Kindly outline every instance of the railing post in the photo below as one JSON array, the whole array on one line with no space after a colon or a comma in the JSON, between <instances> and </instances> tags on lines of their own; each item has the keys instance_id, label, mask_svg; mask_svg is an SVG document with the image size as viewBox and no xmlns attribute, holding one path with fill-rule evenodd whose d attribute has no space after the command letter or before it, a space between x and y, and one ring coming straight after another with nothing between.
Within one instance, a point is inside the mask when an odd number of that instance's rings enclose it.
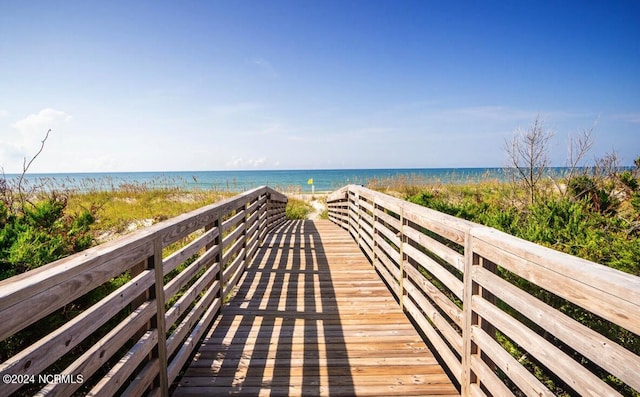
<instances>
[{"instance_id":1,"label":"railing post","mask_svg":"<svg viewBox=\"0 0 640 397\"><path fill-rule=\"evenodd\" d=\"M248 210L250 206L251 200L250 200L244 204L244 221L243 219L244 230L243 234L244 238L242 252L243 250L243 257L242 262L244 262L243 269L247 267L247 257L248 259L247 251L249 247L248 245L249 231L249 226L248 222L249 218Z\"/></svg>"},{"instance_id":2,"label":"railing post","mask_svg":"<svg viewBox=\"0 0 640 397\"><path fill-rule=\"evenodd\" d=\"M216 280L219 281L219 290L217 294L220 299L221 304L224 300L223 292L224 290L224 279L223 274L224 270L223 261L224 256L223 249L223 215L219 214L214 224L218 229L218 235L214 241L214 244L217 244L219 247L214 264L216 260L219 264L219 271Z\"/></svg>"},{"instance_id":3,"label":"railing post","mask_svg":"<svg viewBox=\"0 0 640 397\"><path fill-rule=\"evenodd\" d=\"M258 238L258 246L260 247L264 242L264 238L263 231L266 227L268 222L268 218L267 209L270 197L270 195L267 191L264 195L264 203L259 206L258 212L258 216L257 220L258 224L257 234ZM263 214L266 214L264 217L264 223L262 220Z\"/></svg>"},{"instance_id":4,"label":"railing post","mask_svg":"<svg viewBox=\"0 0 640 397\"><path fill-rule=\"evenodd\" d=\"M205 250L209 250L216 246L221 241L220 238L221 231L218 228L218 236L214 238L215 239L211 242L205 245ZM217 228L217 220L213 222L206 225L204 229L205 233ZM221 271L219 269L218 273L210 283L208 284L207 289L217 281L220 279ZM216 260L214 258L213 264L215 264Z\"/></svg>"},{"instance_id":5,"label":"railing post","mask_svg":"<svg viewBox=\"0 0 640 397\"><path fill-rule=\"evenodd\" d=\"M469 231L465 234L464 257L465 259L464 264L463 281L464 285L463 298L463 321L462 325L463 349L462 360L461 389L463 397L471 395L470 389L472 384L478 384L478 378L471 369L471 356L480 354L478 347L471 339L471 333L472 327L478 325L479 320L477 314L472 311L472 303L473 295L478 295L479 291L479 285L474 283L472 278L473 266L479 265L479 257L473 251L472 233Z\"/></svg>"},{"instance_id":6,"label":"railing post","mask_svg":"<svg viewBox=\"0 0 640 397\"><path fill-rule=\"evenodd\" d=\"M273 227L274 222L273 219L275 216L273 212L276 206L275 202L271 199L271 195L269 195L267 199L267 208L266 206L267 214L267 223L266 221L267 230L270 231Z\"/></svg>"},{"instance_id":7,"label":"railing post","mask_svg":"<svg viewBox=\"0 0 640 397\"><path fill-rule=\"evenodd\" d=\"M400 236L399 258L400 258L399 265L400 274L399 285L399 297L400 307L404 312L404 301L405 291L404 287L405 269L405 261L404 246L406 242L406 238L404 232L405 221L404 214L404 209L405 208L401 207L400 216Z\"/></svg>"},{"instance_id":8,"label":"railing post","mask_svg":"<svg viewBox=\"0 0 640 397\"><path fill-rule=\"evenodd\" d=\"M153 255L145 260L137 264L130 269L130 277L132 278L138 275L147 269L154 269L154 283L152 287L144 291L135 299L130 304L132 312L145 301L155 299L156 301L156 315L143 327L134 334L133 339L138 340L150 329L157 329L158 333L158 341L156 346L148 355L149 360L157 358L159 363L158 370L158 376L154 381L154 386L158 388L161 396L168 396L169 387L167 370L168 362L166 343L165 302L162 257L162 243L157 237L153 242Z\"/></svg>"},{"instance_id":9,"label":"railing post","mask_svg":"<svg viewBox=\"0 0 640 397\"><path fill-rule=\"evenodd\" d=\"M378 246L377 241L378 230L377 226L378 220L377 214L378 210L376 204L376 200L373 196L372 203L373 207L373 211L372 215L373 221L372 230L373 228L372 239L372 252L373 256L371 259L372 265L374 268L378 260Z\"/></svg>"},{"instance_id":10,"label":"railing post","mask_svg":"<svg viewBox=\"0 0 640 397\"><path fill-rule=\"evenodd\" d=\"M356 208L357 213L355 214L356 218L356 223L357 241L358 247L361 247L361 212L360 201L360 197L358 193L356 193L354 197L354 204Z\"/></svg>"},{"instance_id":11,"label":"railing post","mask_svg":"<svg viewBox=\"0 0 640 397\"><path fill-rule=\"evenodd\" d=\"M158 238L154 238L154 253L148 264L154 268L155 281L153 293L157 305L156 316L152 318L152 327L157 329L158 335L158 340L156 348L152 353L154 357L158 357L159 365L158 386L163 397L169 396L168 374L167 372L168 362L166 340L165 305L164 282L162 252L162 241Z\"/></svg>"},{"instance_id":12,"label":"railing post","mask_svg":"<svg viewBox=\"0 0 640 397\"><path fill-rule=\"evenodd\" d=\"M272 209L272 203L271 196L270 193L267 197L266 206L266 227L268 232L271 228L270 229L270 224L271 220L270 219L271 215L270 212Z\"/></svg>"}]
</instances>

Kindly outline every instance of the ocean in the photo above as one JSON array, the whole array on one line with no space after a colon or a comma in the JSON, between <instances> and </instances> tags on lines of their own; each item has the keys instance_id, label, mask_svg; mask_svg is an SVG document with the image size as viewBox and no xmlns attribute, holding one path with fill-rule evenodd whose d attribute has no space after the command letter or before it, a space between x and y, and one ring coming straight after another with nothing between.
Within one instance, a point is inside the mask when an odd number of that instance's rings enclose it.
<instances>
[{"instance_id":1,"label":"ocean","mask_svg":"<svg viewBox=\"0 0 640 397\"><path fill-rule=\"evenodd\" d=\"M368 185L369 183L383 185L391 178L396 179L402 178L408 182L433 183L465 183L488 179L496 179L501 180L505 179L504 168L430 168L426 169L332 169L310 170L270 170L248 171L190 171L144 172L88 173L28 174L26 178L30 184L39 184L46 183L49 189L111 190L133 185L144 186L151 188L177 187L187 189L207 189L239 192L265 185L281 190L305 193L312 191L312 187L317 192L329 192L348 184ZM7 179L15 179L18 175L6 174ZM562 167L555 170L561 171Z\"/></svg>"}]
</instances>

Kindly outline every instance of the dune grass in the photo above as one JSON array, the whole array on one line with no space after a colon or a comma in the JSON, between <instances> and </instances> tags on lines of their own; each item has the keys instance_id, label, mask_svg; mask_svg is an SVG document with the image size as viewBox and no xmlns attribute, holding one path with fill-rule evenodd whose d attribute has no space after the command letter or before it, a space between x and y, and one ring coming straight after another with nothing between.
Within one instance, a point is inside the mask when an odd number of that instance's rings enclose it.
<instances>
[{"instance_id":1,"label":"dune grass","mask_svg":"<svg viewBox=\"0 0 640 397\"><path fill-rule=\"evenodd\" d=\"M304 219L313 211L313 207L305 201L293 197L289 197L287 205L285 211L287 219L294 220L300 220Z\"/></svg>"},{"instance_id":2,"label":"dune grass","mask_svg":"<svg viewBox=\"0 0 640 397\"><path fill-rule=\"evenodd\" d=\"M372 186L378 190L415 203L458 217L499 229L512 235L636 275L640 275L640 206L634 205L634 199L640 195L637 188L633 189L620 182L616 176L606 180L593 180L595 188L587 192L582 186L576 187L573 182L564 188L559 181L548 180L539 187L539 199L534 203L527 202L526 191L513 183L490 180L464 184L449 184L439 183L412 185L403 180L385 184L393 188Z\"/></svg>"},{"instance_id":3,"label":"dune grass","mask_svg":"<svg viewBox=\"0 0 640 397\"><path fill-rule=\"evenodd\" d=\"M86 209L95 214L96 222L92 225L92 229L96 235L104 233L122 234L142 226L147 226L218 201L234 195L235 193L206 190L184 190L177 188L157 188L151 189L140 186L126 187L111 191L100 191L78 192L69 194L67 211L71 213L79 213Z\"/></svg>"}]
</instances>

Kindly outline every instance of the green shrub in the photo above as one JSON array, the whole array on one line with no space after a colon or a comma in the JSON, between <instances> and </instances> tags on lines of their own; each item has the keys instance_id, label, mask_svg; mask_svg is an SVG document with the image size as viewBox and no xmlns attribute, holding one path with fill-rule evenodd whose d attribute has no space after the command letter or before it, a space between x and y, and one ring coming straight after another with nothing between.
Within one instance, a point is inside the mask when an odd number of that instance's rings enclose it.
<instances>
[{"instance_id":1,"label":"green shrub","mask_svg":"<svg viewBox=\"0 0 640 397\"><path fill-rule=\"evenodd\" d=\"M505 190L479 186L462 188L455 186L432 186L408 197L407 200L439 211L498 229L524 239L632 274L640 276L640 241L637 237L640 208L640 192L635 191L628 197L630 206L637 212L629 220L615 212L619 202L610 195L616 188L614 177L604 181L584 175L571 178L568 185L569 195L565 196L560 192L547 196L527 205L514 205L513 197L523 193L518 191L510 193ZM640 350L640 338L630 332L601 319L500 267L502 277L541 300L637 354ZM554 393L566 396L564 384L553 376L549 377L539 364L498 331L497 338L501 345L527 368ZM591 363L585 361L585 366L624 395L640 395ZM507 307L502 307L510 314L525 322L520 314ZM629 180L622 177L621 182Z\"/></svg>"},{"instance_id":2,"label":"green shrub","mask_svg":"<svg viewBox=\"0 0 640 397\"><path fill-rule=\"evenodd\" d=\"M294 220L299 220L304 219L313 211L313 207L305 201L289 197L286 207L285 212L287 219Z\"/></svg>"},{"instance_id":3,"label":"green shrub","mask_svg":"<svg viewBox=\"0 0 640 397\"><path fill-rule=\"evenodd\" d=\"M640 210L640 193L634 192L630 199L630 205L636 212L630 221L616 214L611 210L602 212L603 207L598 208L594 203L593 192L606 197L594 202L603 204L606 200L612 206L614 202L606 191L612 186L587 176L580 176L572 179L569 187L571 195L567 197L558 194L525 206L513 206L505 191L481 186L462 188L453 186L424 188L420 193L407 197L408 201L431 208L444 213L489 226L521 238L636 275L640 275L640 243L637 237L638 226L634 226ZM493 194L500 191L501 197ZM592 194L579 194L585 191Z\"/></svg>"},{"instance_id":4,"label":"green shrub","mask_svg":"<svg viewBox=\"0 0 640 397\"><path fill-rule=\"evenodd\" d=\"M585 233L589 220L581 202L572 201L564 199L553 199L539 202L529 207L524 221L518 231L519 237L545 245L550 246L562 246L566 244L570 244L577 239L583 240L586 238Z\"/></svg>"},{"instance_id":5,"label":"green shrub","mask_svg":"<svg viewBox=\"0 0 640 397\"><path fill-rule=\"evenodd\" d=\"M329 219L329 213L327 208L326 208L320 213L319 217L320 219L327 220Z\"/></svg>"},{"instance_id":6,"label":"green shrub","mask_svg":"<svg viewBox=\"0 0 640 397\"><path fill-rule=\"evenodd\" d=\"M612 194L615 187L613 181L594 178L585 175L581 175L572 178L568 183L568 187L569 191L576 200L580 200L587 199L586 203L590 205L592 209L603 214L608 213L615 213L620 203Z\"/></svg>"},{"instance_id":7,"label":"green shrub","mask_svg":"<svg viewBox=\"0 0 640 397\"><path fill-rule=\"evenodd\" d=\"M634 176L632 172L628 170L625 170L619 175L620 181L630 189L633 191L637 190L639 186L639 182L638 181Z\"/></svg>"},{"instance_id":8,"label":"green shrub","mask_svg":"<svg viewBox=\"0 0 640 397\"><path fill-rule=\"evenodd\" d=\"M52 196L43 201L32 204L27 203L16 213L10 213L5 203L0 204L0 280L38 267L90 247L93 243L93 239L90 233L90 226L95 220L93 214L86 210L78 214L72 215L65 214L66 199Z\"/></svg>"},{"instance_id":9,"label":"green shrub","mask_svg":"<svg viewBox=\"0 0 640 397\"><path fill-rule=\"evenodd\" d=\"M569 180L568 187L569 190L575 199L581 199L589 196L590 193L596 190L596 185L593 179L586 175L579 175Z\"/></svg>"},{"instance_id":10,"label":"green shrub","mask_svg":"<svg viewBox=\"0 0 640 397\"><path fill-rule=\"evenodd\" d=\"M630 203L635 210L640 213L640 193L636 192L631 196Z\"/></svg>"}]
</instances>

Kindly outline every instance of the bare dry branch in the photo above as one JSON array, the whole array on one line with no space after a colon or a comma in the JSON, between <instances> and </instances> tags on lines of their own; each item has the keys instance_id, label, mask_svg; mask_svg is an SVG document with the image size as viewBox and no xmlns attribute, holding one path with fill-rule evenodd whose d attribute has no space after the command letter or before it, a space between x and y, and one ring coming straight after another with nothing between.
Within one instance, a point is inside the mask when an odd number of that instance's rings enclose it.
<instances>
[{"instance_id":1,"label":"bare dry branch","mask_svg":"<svg viewBox=\"0 0 640 397\"><path fill-rule=\"evenodd\" d=\"M544 130L543 122L538 114L532 125L527 130L517 129L514 134L511 140L505 140L504 149L508 158L508 166L512 173L513 182L522 182L529 194L529 199L530 203L534 203L540 179L544 176L550 164L548 153L550 141L553 135L552 132Z\"/></svg>"},{"instance_id":2,"label":"bare dry branch","mask_svg":"<svg viewBox=\"0 0 640 397\"><path fill-rule=\"evenodd\" d=\"M604 157L600 158L596 158L594 165L594 176L598 178L604 178L611 177L615 176L618 172L620 168L620 159L618 156L617 152L613 151L611 153L607 153Z\"/></svg>"},{"instance_id":3,"label":"bare dry branch","mask_svg":"<svg viewBox=\"0 0 640 397\"><path fill-rule=\"evenodd\" d=\"M26 174L35 159L42 153L43 149L51 131L50 128L46 133L43 140L41 141L41 145L39 149L36 154L32 157L28 163L26 161L26 157L24 158L23 163L23 170L19 177L16 188L18 196L20 203L20 208L23 208L25 203L28 199L29 195L33 193L34 189L29 189L29 192L25 192L24 182Z\"/></svg>"}]
</instances>

